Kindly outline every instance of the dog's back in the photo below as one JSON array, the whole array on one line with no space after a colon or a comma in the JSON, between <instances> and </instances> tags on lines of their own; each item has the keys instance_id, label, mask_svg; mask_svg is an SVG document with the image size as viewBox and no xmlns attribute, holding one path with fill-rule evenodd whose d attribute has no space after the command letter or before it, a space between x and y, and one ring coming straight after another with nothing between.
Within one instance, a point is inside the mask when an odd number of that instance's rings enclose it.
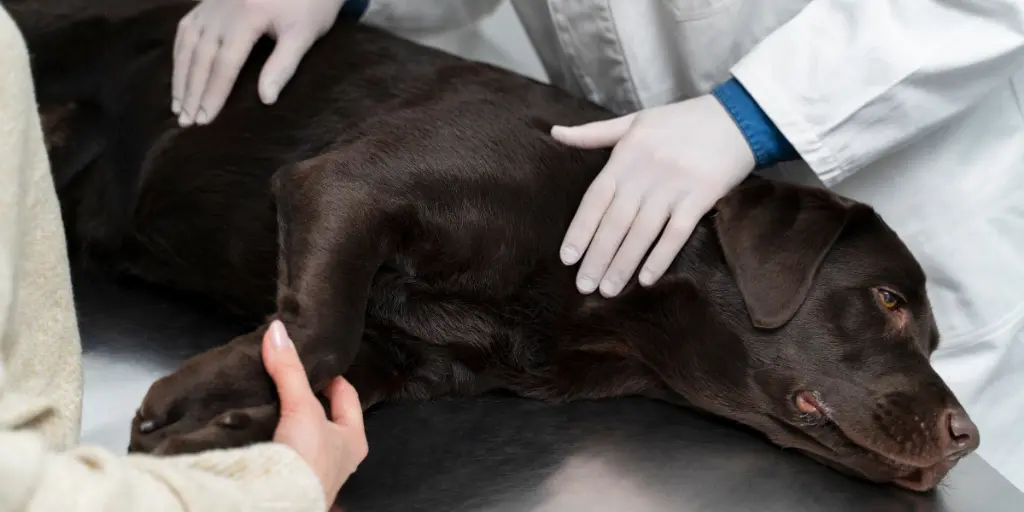
<instances>
[{"instance_id":1,"label":"dog's back","mask_svg":"<svg viewBox=\"0 0 1024 512\"><path fill-rule=\"evenodd\" d=\"M365 201L382 220L342 224L352 205L301 205L321 216L291 221L295 230L315 227L318 240L357 237L353 225L388 230L390 252L380 265L366 270L374 276L365 309L365 341L349 378L368 390L366 367L403 368L410 383L393 395L435 395L442 390L470 393L500 385L538 390L524 369L550 358L551 351L609 336L606 320L597 321L604 299L579 295L574 284L574 270L558 261L558 246L583 194L608 158L607 150L579 150L560 145L547 134L552 124L576 124L611 117L609 112L552 87L494 67L461 59L360 25L338 24L313 47L273 108L260 104L256 90L259 71L273 45L262 40L241 72L231 97L213 124L180 129L168 105L174 28L189 6L152 8L119 22L97 17L29 35L30 45L41 49L35 68L44 112L54 110L50 141L77 140L75 151L96 150L95 159L69 153L54 160L72 251L116 272L206 297L256 323L275 311L275 293L280 293L278 247L304 253L319 250L309 239L278 241L282 227L277 215L289 215L272 193L272 176L290 175L288 182L346 189L309 193L324 200ZM315 272L317 279L337 290L359 288L356 278L327 270Z\"/></svg>"},{"instance_id":2,"label":"dog's back","mask_svg":"<svg viewBox=\"0 0 1024 512\"><path fill-rule=\"evenodd\" d=\"M538 258L557 269L557 245L581 195L606 158L605 151L582 152L559 146L546 135L552 123L571 124L609 117L607 111L532 80L396 38L366 26L340 23L312 48L273 109L260 103L256 90L259 70L273 46L269 39L260 42L241 72L231 97L216 121L208 126L179 129L169 108L171 54L177 21L192 4L158 7L117 21L99 16L45 29L25 27L30 46L41 48L34 63L45 120L47 108L66 114L69 103L78 117L50 130L50 139L61 130L75 131L63 140L103 139L73 148L72 154L100 148L85 169L79 164L90 159L77 153L57 159L54 170L60 189L73 252L142 279L207 295L251 319L273 311L276 225L269 178L281 168L332 152L340 159L366 158L389 161L395 184L418 190L421 225L415 228L434 231L435 247L418 246L417 276L434 275L436 284L454 284L452 254L495 263L514 252L517 269L501 268L501 272L522 275L538 270ZM394 159L397 145L408 158Z\"/></svg>"}]
</instances>

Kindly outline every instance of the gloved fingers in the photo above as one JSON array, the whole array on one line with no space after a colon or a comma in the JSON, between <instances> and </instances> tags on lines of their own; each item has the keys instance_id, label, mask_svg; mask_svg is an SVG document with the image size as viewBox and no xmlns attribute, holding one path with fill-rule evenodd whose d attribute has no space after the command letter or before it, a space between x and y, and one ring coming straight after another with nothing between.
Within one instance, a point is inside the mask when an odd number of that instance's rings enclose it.
<instances>
[{"instance_id":1,"label":"gloved fingers","mask_svg":"<svg viewBox=\"0 0 1024 512\"><path fill-rule=\"evenodd\" d=\"M605 274L611 261L630 228L640 208L641 198L639 194L619 191L605 213L581 263L577 278L577 287L581 293L589 294L594 291Z\"/></svg>"},{"instance_id":2,"label":"gloved fingers","mask_svg":"<svg viewBox=\"0 0 1024 512\"><path fill-rule=\"evenodd\" d=\"M222 46L224 33L221 26L215 24L205 26L191 57L189 74L182 103L182 112L179 118L179 125L184 126L191 126L201 114L199 110L201 100L206 88L216 57Z\"/></svg>"},{"instance_id":3,"label":"gloved fingers","mask_svg":"<svg viewBox=\"0 0 1024 512\"><path fill-rule=\"evenodd\" d=\"M689 198L683 198L673 209L669 220L659 240L652 250L643 266L638 279L643 286L650 286L663 276L691 235L701 217L710 208L702 207L703 203Z\"/></svg>"},{"instance_id":4,"label":"gloved fingers","mask_svg":"<svg viewBox=\"0 0 1024 512\"><path fill-rule=\"evenodd\" d=\"M191 67L191 60L196 46L199 42L202 32L202 27L198 21L196 11L202 7L202 3L190 12L179 22L174 45L172 83L172 112L177 115L181 113L182 104Z\"/></svg>"},{"instance_id":5,"label":"gloved fingers","mask_svg":"<svg viewBox=\"0 0 1024 512\"><path fill-rule=\"evenodd\" d=\"M248 23L236 23L229 34L224 40L214 59L211 75L202 94L195 122L200 125L204 125L212 121L221 111L234 85L240 71L251 52L254 45L265 31L263 27Z\"/></svg>"},{"instance_id":6,"label":"gloved fingers","mask_svg":"<svg viewBox=\"0 0 1024 512\"><path fill-rule=\"evenodd\" d=\"M605 213L615 196L617 186L614 179L606 178L599 175L588 188L566 233L560 251L560 258L565 265L572 265L578 262L590 243Z\"/></svg>"},{"instance_id":7,"label":"gloved fingers","mask_svg":"<svg viewBox=\"0 0 1024 512\"><path fill-rule=\"evenodd\" d=\"M554 126L551 130L552 137L564 144L585 149L605 148L616 145L628 132L631 127L636 116L635 113L607 120L588 123L571 127L561 126Z\"/></svg>"},{"instance_id":8,"label":"gloved fingers","mask_svg":"<svg viewBox=\"0 0 1024 512\"><path fill-rule=\"evenodd\" d=\"M268 58L261 72L259 83L259 94L263 102L269 105L275 103L281 91L294 74L301 60L316 40L316 35L305 31L290 31L279 35L274 50Z\"/></svg>"},{"instance_id":9,"label":"gloved fingers","mask_svg":"<svg viewBox=\"0 0 1024 512\"><path fill-rule=\"evenodd\" d=\"M629 231L611 262L600 284L600 291L602 295L609 298L617 295L637 270L645 254L651 249L665 225L668 219L671 206L670 198L663 194L658 194L644 201Z\"/></svg>"}]
</instances>

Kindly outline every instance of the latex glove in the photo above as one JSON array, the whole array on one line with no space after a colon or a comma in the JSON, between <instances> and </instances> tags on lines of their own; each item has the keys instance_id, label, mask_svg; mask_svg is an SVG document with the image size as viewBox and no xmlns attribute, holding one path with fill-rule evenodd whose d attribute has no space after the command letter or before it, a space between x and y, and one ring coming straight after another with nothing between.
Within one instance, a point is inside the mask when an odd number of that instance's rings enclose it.
<instances>
[{"instance_id":1,"label":"latex glove","mask_svg":"<svg viewBox=\"0 0 1024 512\"><path fill-rule=\"evenodd\" d=\"M608 162L586 192L565 236L560 253L563 264L574 265L583 257L577 276L577 289L588 295L598 288L605 298L617 295L636 271L647 251L652 250L644 263L638 279L642 286L650 286L664 274L690 236L698 221L722 197L745 178L755 168L755 157L745 138L732 118L714 96L708 95L681 102L652 108L618 118L572 127L554 127L550 134L562 143L582 148L614 147Z\"/></svg>"},{"instance_id":2,"label":"latex glove","mask_svg":"<svg viewBox=\"0 0 1024 512\"><path fill-rule=\"evenodd\" d=\"M255 43L265 34L275 38L276 46L261 71L258 90L264 104L273 104L286 83L290 80L302 58L317 39L332 27L345 0L202 0L180 21L175 42L172 87L172 111L178 116L180 126L209 123L218 115Z\"/></svg>"},{"instance_id":3,"label":"latex glove","mask_svg":"<svg viewBox=\"0 0 1024 512\"><path fill-rule=\"evenodd\" d=\"M343 484L367 455L368 450L360 401L354 388L342 377L335 378L326 390L332 417L328 419L320 402L312 391L305 371L292 342L280 321L274 321L264 338L263 358L266 369L275 383L281 401L281 415L273 440L290 446L307 462L319 479L324 489L326 504L332 504Z\"/></svg>"}]
</instances>

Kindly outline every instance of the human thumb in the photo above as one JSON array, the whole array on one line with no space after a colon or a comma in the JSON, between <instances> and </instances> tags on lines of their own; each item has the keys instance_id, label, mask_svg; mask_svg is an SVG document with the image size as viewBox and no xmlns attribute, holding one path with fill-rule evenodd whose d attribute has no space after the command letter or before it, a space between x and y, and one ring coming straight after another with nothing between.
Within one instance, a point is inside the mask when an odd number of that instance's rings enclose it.
<instances>
[{"instance_id":1,"label":"human thumb","mask_svg":"<svg viewBox=\"0 0 1024 512\"><path fill-rule=\"evenodd\" d=\"M275 319L270 325L264 337L262 349L264 364L276 386L281 404L281 413L296 412L308 407L311 401L318 403L309 384L307 375L292 341L288 335L283 323Z\"/></svg>"},{"instance_id":2,"label":"human thumb","mask_svg":"<svg viewBox=\"0 0 1024 512\"><path fill-rule=\"evenodd\" d=\"M332 420L339 425L348 425L362 427L363 422L362 407L359 397L353 386L342 377L336 377L328 387L325 394L329 400Z\"/></svg>"},{"instance_id":3,"label":"human thumb","mask_svg":"<svg viewBox=\"0 0 1024 512\"><path fill-rule=\"evenodd\" d=\"M292 78L300 62L315 41L315 36L303 31L290 31L279 36L273 51L267 60L261 72L258 90L261 100L265 104L270 105L276 102L280 93L284 87Z\"/></svg>"},{"instance_id":4,"label":"human thumb","mask_svg":"<svg viewBox=\"0 0 1024 512\"><path fill-rule=\"evenodd\" d=\"M554 126L551 131L552 137L564 144L586 149L603 148L613 146L623 138L632 125L635 114L627 115L607 120L588 123L572 127L560 126Z\"/></svg>"}]
</instances>

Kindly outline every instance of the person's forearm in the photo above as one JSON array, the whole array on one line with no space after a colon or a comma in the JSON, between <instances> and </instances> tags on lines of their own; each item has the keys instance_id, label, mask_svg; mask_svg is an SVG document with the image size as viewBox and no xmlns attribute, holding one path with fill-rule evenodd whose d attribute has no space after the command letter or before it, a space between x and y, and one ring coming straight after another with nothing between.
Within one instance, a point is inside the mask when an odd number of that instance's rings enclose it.
<instances>
[{"instance_id":1,"label":"person's forearm","mask_svg":"<svg viewBox=\"0 0 1024 512\"><path fill-rule=\"evenodd\" d=\"M268 443L241 449L213 451L193 456L162 458L140 455L123 456L95 447L82 447L59 453L47 451L39 436L31 432L0 432L0 483L0 512L82 511L87 512L180 512L196 510L234 510L288 512L323 512L326 508L323 491L316 476L294 451L283 445Z\"/></svg>"},{"instance_id":2,"label":"person's forearm","mask_svg":"<svg viewBox=\"0 0 1024 512\"><path fill-rule=\"evenodd\" d=\"M447 32L470 25L492 14L503 0L347 0L340 11L339 19L357 20L363 23L405 35L423 35Z\"/></svg>"},{"instance_id":3,"label":"person's forearm","mask_svg":"<svg viewBox=\"0 0 1024 512\"><path fill-rule=\"evenodd\" d=\"M826 184L833 184L966 111L1024 66L1024 0L978 1L969 0L943 1L910 0L879 2L856 0L813 0L802 12L769 36L733 68L733 74L801 156Z\"/></svg>"}]
</instances>

